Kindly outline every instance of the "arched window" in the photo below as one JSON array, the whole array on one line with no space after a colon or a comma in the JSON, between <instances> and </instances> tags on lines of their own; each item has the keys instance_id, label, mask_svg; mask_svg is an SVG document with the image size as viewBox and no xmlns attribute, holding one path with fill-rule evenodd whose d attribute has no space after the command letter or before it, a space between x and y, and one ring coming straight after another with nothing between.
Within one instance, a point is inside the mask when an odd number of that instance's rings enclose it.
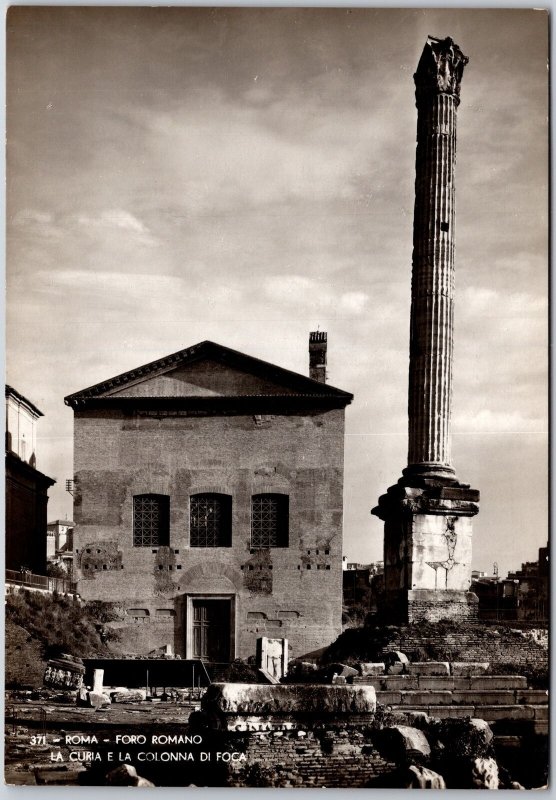
<instances>
[{"instance_id":1,"label":"arched window","mask_svg":"<svg viewBox=\"0 0 556 800\"><path fill-rule=\"evenodd\" d=\"M288 547L289 541L289 496L282 494L257 494L252 497L251 528L251 548Z\"/></svg>"},{"instance_id":2,"label":"arched window","mask_svg":"<svg viewBox=\"0 0 556 800\"><path fill-rule=\"evenodd\" d=\"M134 495L133 502L133 545L137 547L156 547L169 545L169 497L165 495L152 494Z\"/></svg>"},{"instance_id":3,"label":"arched window","mask_svg":"<svg viewBox=\"0 0 556 800\"><path fill-rule=\"evenodd\" d=\"M232 500L230 495L212 493L210 494L196 494L190 497L190 547L231 547L231 518Z\"/></svg>"}]
</instances>

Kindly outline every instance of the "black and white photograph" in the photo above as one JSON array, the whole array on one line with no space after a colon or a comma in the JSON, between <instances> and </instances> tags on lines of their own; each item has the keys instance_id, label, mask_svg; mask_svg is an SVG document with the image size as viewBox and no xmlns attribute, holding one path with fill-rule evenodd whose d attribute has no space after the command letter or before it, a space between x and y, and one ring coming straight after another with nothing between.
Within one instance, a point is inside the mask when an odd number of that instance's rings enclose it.
<instances>
[{"instance_id":1,"label":"black and white photograph","mask_svg":"<svg viewBox=\"0 0 556 800\"><path fill-rule=\"evenodd\" d=\"M6 13L6 126L5 785L95 787L100 798L122 786L204 788L549 789L549 14L547 9L13 5Z\"/></svg>"}]
</instances>

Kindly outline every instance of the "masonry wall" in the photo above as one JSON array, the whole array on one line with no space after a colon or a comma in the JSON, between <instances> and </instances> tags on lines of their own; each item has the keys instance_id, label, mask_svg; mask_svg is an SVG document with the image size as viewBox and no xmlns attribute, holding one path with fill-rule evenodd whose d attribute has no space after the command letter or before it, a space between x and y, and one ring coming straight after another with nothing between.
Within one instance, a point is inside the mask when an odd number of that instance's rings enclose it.
<instances>
[{"instance_id":1,"label":"masonry wall","mask_svg":"<svg viewBox=\"0 0 556 800\"><path fill-rule=\"evenodd\" d=\"M313 411L269 416L238 415L224 416L157 416L142 412L127 415L114 409L75 412L75 449L74 542L79 593L85 598L119 603L123 650L140 653L171 643L176 653L186 657L187 597L210 594L230 598L233 607L234 645L232 656L244 658L254 654L258 636L288 637L292 658L332 642L341 632L342 581L342 513L344 425L344 410ZM200 492L216 492L232 495L232 546L228 548L189 548L189 496ZM289 494L289 548L250 549L251 495L266 492ZM133 496L144 492L170 496L170 547L133 547Z\"/></svg>"},{"instance_id":2,"label":"masonry wall","mask_svg":"<svg viewBox=\"0 0 556 800\"><path fill-rule=\"evenodd\" d=\"M548 646L543 647L532 638L518 631L514 633L506 630L503 624L499 631L478 625L475 630L463 628L453 633L439 631L438 636L422 635L412 626L395 635L384 650L384 654L390 651L403 651L415 660L431 652L440 660L453 660L473 662L488 662L494 665L501 664L513 664L518 669L547 667L548 661Z\"/></svg>"},{"instance_id":3,"label":"masonry wall","mask_svg":"<svg viewBox=\"0 0 556 800\"><path fill-rule=\"evenodd\" d=\"M377 778L392 773L396 765L382 758L363 731L352 728L333 730L329 728L314 732L310 730L258 733L243 737L244 741L235 745L247 756L247 766L230 770L230 785L239 787L256 785L286 788L292 787L361 788L368 786Z\"/></svg>"}]
</instances>

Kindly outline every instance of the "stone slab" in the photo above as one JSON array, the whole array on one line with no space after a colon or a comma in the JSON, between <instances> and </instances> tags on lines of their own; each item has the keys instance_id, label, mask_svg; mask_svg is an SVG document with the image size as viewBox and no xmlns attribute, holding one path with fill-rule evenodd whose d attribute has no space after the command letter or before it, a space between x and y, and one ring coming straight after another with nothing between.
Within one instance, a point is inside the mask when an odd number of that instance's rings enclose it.
<instances>
[{"instance_id":1,"label":"stone slab","mask_svg":"<svg viewBox=\"0 0 556 800\"><path fill-rule=\"evenodd\" d=\"M523 703L533 705L540 705L548 703L548 691L544 690L516 690L516 701L519 705Z\"/></svg>"},{"instance_id":2,"label":"stone slab","mask_svg":"<svg viewBox=\"0 0 556 800\"><path fill-rule=\"evenodd\" d=\"M405 665L405 670L409 675L448 676L450 675L449 662L437 662L431 661L429 662L410 662Z\"/></svg>"},{"instance_id":3,"label":"stone slab","mask_svg":"<svg viewBox=\"0 0 556 800\"><path fill-rule=\"evenodd\" d=\"M489 662L450 662L451 675L461 677L477 677L485 673L488 669L490 665Z\"/></svg>"},{"instance_id":4,"label":"stone slab","mask_svg":"<svg viewBox=\"0 0 556 800\"><path fill-rule=\"evenodd\" d=\"M535 720L548 721L549 719L549 709L548 705L535 705L530 707L532 707L534 711L534 716Z\"/></svg>"},{"instance_id":5,"label":"stone slab","mask_svg":"<svg viewBox=\"0 0 556 800\"><path fill-rule=\"evenodd\" d=\"M401 692L391 691L377 691L376 694L377 703L384 705L397 705L401 704Z\"/></svg>"},{"instance_id":6,"label":"stone slab","mask_svg":"<svg viewBox=\"0 0 556 800\"><path fill-rule=\"evenodd\" d=\"M534 707L521 705L492 705L490 706L482 706L480 709L481 718L483 718L487 721L508 720L533 720L535 713Z\"/></svg>"},{"instance_id":7,"label":"stone slab","mask_svg":"<svg viewBox=\"0 0 556 800\"><path fill-rule=\"evenodd\" d=\"M467 690L471 688L471 678L467 677L460 677L456 676L452 678L454 685L454 689L459 690Z\"/></svg>"},{"instance_id":8,"label":"stone slab","mask_svg":"<svg viewBox=\"0 0 556 800\"><path fill-rule=\"evenodd\" d=\"M359 664L359 665L362 676L377 675L382 675L385 671L385 662L363 662Z\"/></svg>"},{"instance_id":9,"label":"stone slab","mask_svg":"<svg viewBox=\"0 0 556 800\"><path fill-rule=\"evenodd\" d=\"M272 715L322 712L342 714L347 713L374 713L376 709L376 693L374 687L362 685L349 685L339 686L312 684L289 684L275 685L228 683L215 683L208 687L201 701L202 709L226 714L241 715Z\"/></svg>"},{"instance_id":10,"label":"stone slab","mask_svg":"<svg viewBox=\"0 0 556 800\"><path fill-rule=\"evenodd\" d=\"M514 689L527 689L527 681L525 677L515 675L501 675L499 676L483 676L470 678L470 689L476 689L489 691L491 690Z\"/></svg>"},{"instance_id":11,"label":"stone slab","mask_svg":"<svg viewBox=\"0 0 556 800\"><path fill-rule=\"evenodd\" d=\"M536 735L548 735L549 731L549 720L544 721L540 720L534 720L533 725L533 730Z\"/></svg>"},{"instance_id":12,"label":"stone slab","mask_svg":"<svg viewBox=\"0 0 556 800\"><path fill-rule=\"evenodd\" d=\"M474 691L456 691L452 692L453 703L463 705L476 705L478 708L483 705L512 705L515 701L515 693L510 690L503 690L485 691L478 690Z\"/></svg>"},{"instance_id":13,"label":"stone slab","mask_svg":"<svg viewBox=\"0 0 556 800\"><path fill-rule=\"evenodd\" d=\"M371 686L378 690L383 688L383 681L380 677L366 676L354 676L352 680L353 684L363 685L367 686Z\"/></svg>"},{"instance_id":14,"label":"stone slab","mask_svg":"<svg viewBox=\"0 0 556 800\"><path fill-rule=\"evenodd\" d=\"M455 687L455 680L453 677L445 676L418 676L418 688L422 690L453 690ZM468 680L465 688L468 688L469 684Z\"/></svg>"},{"instance_id":15,"label":"stone slab","mask_svg":"<svg viewBox=\"0 0 556 800\"><path fill-rule=\"evenodd\" d=\"M382 679L382 688L386 690L416 690L419 688L418 684L418 680L416 676L402 675L389 675Z\"/></svg>"},{"instance_id":16,"label":"stone slab","mask_svg":"<svg viewBox=\"0 0 556 800\"><path fill-rule=\"evenodd\" d=\"M442 705L452 703L452 693L448 691L401 691L401 701L402 705L409 705L413 707L417 706Z\"/></svg>"},{"instance_id":17,"label":"stone slab","mask_svg":"<svg viewBox=\"0 0 556 800\"><path fill-rule=\"evenodd\" d=\"M428 706L428 713L430 717L449 718L454 718L473 717L476 712L475 706L439 705Z\"/></svg>"}]
</instances>

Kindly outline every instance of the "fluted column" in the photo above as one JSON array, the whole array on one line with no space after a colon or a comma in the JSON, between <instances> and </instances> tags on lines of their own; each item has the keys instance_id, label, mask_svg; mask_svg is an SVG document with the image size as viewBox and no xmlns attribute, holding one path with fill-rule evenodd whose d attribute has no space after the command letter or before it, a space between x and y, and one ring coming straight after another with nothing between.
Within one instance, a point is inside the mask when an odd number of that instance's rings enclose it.
<instances>
[{"instance_id":1,"label":"fluted column","mask_svg":"<svg viewBox=\"0 0 556 800\"><path fill-rule=\"evenodd\" d=\"M455 194L454 175L456 155L456 113L463 68L468 60L451 39L439 40L429 37L415 75L417 108L418 108L413 254L408 415L409 423L408 471L453 479L454 471L451 465L451 410L452 388Z\"/></svg>"}]
</instances>

